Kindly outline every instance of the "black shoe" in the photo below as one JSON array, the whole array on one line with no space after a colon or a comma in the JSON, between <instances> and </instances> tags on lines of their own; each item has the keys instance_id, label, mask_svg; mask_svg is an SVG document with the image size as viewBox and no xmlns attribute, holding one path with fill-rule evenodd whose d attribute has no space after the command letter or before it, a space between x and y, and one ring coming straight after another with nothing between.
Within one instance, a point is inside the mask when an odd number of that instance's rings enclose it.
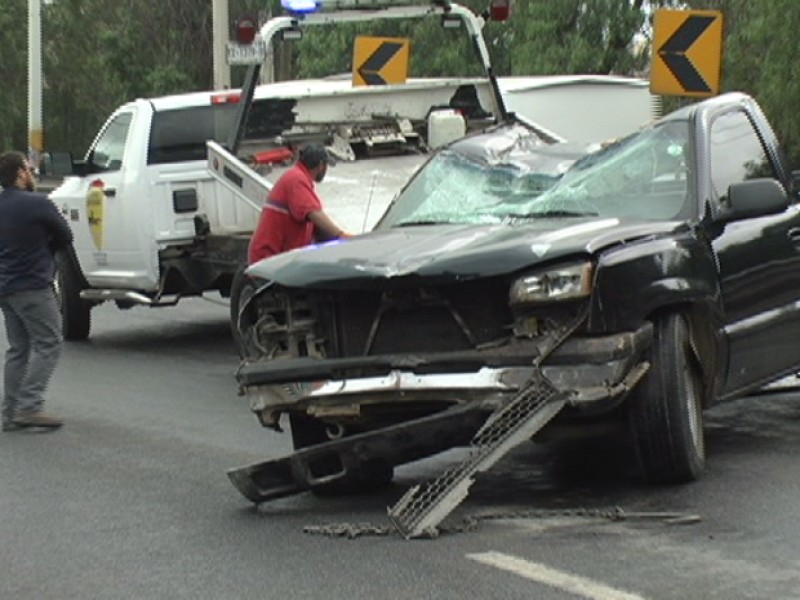
<instances>
[{"instance_id":1,"label":"black shoe","mask_svg":"<svg viewBox=\"0 0 800 600\"><path fill-rule=\"evenodd\" d=\"M63 421L55 417L49 415L41 411L36 412L18 413L12 419L11 423L21 428L27 428L36 427L52 429L56 429L63 426Z\"/></svg>"}]
</instances>

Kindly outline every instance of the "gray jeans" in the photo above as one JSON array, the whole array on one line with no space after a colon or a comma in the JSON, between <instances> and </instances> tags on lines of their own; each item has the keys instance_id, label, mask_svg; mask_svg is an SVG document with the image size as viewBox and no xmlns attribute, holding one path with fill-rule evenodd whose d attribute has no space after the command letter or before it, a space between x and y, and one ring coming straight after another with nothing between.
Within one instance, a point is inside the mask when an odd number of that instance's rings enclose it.
<instances>
[{"instance_id":1,"label":"gray jeans","mask_svg":"<svg viewBox=\"0 0 800 600\"><path fill-rule=\"evenodd\" d=\"M9 347L6 353L4 372L4 396L2 406L2 418L5 423L17 413L41 410L44 400L43 396L60 356L62 347L61 314L52 288L36 290L19 292L0 297L0 309L3 313L7 338Z\"/></svg>"}]
</instances>

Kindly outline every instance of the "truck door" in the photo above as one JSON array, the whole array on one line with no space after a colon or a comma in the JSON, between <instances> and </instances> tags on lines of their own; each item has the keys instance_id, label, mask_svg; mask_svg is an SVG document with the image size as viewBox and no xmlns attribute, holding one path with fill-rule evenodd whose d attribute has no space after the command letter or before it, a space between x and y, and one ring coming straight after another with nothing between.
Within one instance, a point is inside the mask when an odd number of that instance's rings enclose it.
<instances>
[{"instance_id":1,"label":"truck door","mask_svg":"<svg viewBox=\"0 0 800 600\"><path fill-rule=\"evenodd\" d=\"M101 288L124 288L153 289L157 283L153 269L143 252L140 220L148 218L147 210L136 212L136 197L141 195L140 186L145 185L136 174L138 165L143 165L143 151L131 138L130 133L137 114L136 109L129 106L117 112L109 118L87 154L84 174L62 187L61 193L53 198L57 205L69 203L69 218L75 232L75 248L84 274L91 286Z\"/></svg>"},{"instance_id":2,"label":"truck door","mask_svg":"<svg viewBox=\"0 0 800 600\"><path fill-rule=\"evenodd\" d=\"M713 243L719 262L725 317L724 326L730 342L730 355L726 391L731 392L776 375L797 364L800 357L800 320L797 315L800 304L800 206L793 204L778 214L728 223ZM772 177L780 180L756 130L744 110L738 109L717 116L710 125L710 171L712 202L722 202L729 185L753 178Z\"/></svg>"}]
</instances>

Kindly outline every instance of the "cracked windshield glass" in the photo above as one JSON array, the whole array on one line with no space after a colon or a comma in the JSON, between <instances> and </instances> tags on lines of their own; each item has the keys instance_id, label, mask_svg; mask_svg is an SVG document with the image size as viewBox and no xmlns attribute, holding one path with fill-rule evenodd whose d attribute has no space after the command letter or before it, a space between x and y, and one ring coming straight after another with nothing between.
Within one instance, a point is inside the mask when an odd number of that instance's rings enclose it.
<instances>
[{"instance_id":1,"label":"cracked windshield glass","mask_svg":"<svg viewBox=\"0 0 800 600\"><path fill-rule=\"evenodd\" d=\"M690 209L690 189L686 155L689 145L689 129L687 121L677 120L653 126L611 143L592 147L569 144L545 145L530 139L516 139L503 149L487 144L478 151L464 143L437 154L416 176L391 207L380 224L381 228L403 226L448 223L467 224L497 224L556 217L608 217L668 220L681 216Z\"/></svg>"}]
</instances>

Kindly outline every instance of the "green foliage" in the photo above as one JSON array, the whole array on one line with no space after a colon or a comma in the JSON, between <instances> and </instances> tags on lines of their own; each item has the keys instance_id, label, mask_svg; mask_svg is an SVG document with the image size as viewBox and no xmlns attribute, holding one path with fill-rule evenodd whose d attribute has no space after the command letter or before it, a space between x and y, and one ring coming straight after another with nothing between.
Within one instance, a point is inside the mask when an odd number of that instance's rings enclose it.
<instances>
[{"instance_id":1,"label":"green foliage","mask_svg":"<svg viewBox=\"0 0 800 600\"><path fill-rule=\"evenodd\" d=\"M150 97L211 88L213 81L212 65L211 0L125 0L55 0L44 6L43 17L44 60L47 85L44 96L46 141L47 148L82 154L108 114L120 104L138 97ZM280 0L271 0L271 7L263 0L229 0L231 20L243 14L268 15L270 10L279 11ZM16 23L26 23L24 0L0 0L0 14L5 14L4 4L22 4L23 17ZM26 60L27 50L22 45L15 54ZM26 32L22 29L19 33L24 41Z\"/></svg>"},{"instance_id":2,"label":"green foliage","mask_svg":"<svg viewBox=\"0 0 800 600\"><path fill-rule=\"evenodd\" d=\"M531 74L563 74L572 73L605 74L613 73L627 75L641 70L647 57L633 51L634 38L643 28L648 15L642 9L642 2L621 2L617 0L562 0L555 2L544 0L530 0L516 3L513 25L513 33L509 40L512 73L516 75Z\"/></svg>"},{"instance_id":3,"label":"green foliage","mask_svg":"<svg viewBox=\"0 0 800 600\"><path fill-rule=\"evenodd\" d=\"M13 148L25 151L27 146L27 29L20 25L27 23L27 3L23 0L0 0L0 29L3 33L3 49L0 58L0 107L0 143L3 149Z\"/></svg>"}]
</instances>

